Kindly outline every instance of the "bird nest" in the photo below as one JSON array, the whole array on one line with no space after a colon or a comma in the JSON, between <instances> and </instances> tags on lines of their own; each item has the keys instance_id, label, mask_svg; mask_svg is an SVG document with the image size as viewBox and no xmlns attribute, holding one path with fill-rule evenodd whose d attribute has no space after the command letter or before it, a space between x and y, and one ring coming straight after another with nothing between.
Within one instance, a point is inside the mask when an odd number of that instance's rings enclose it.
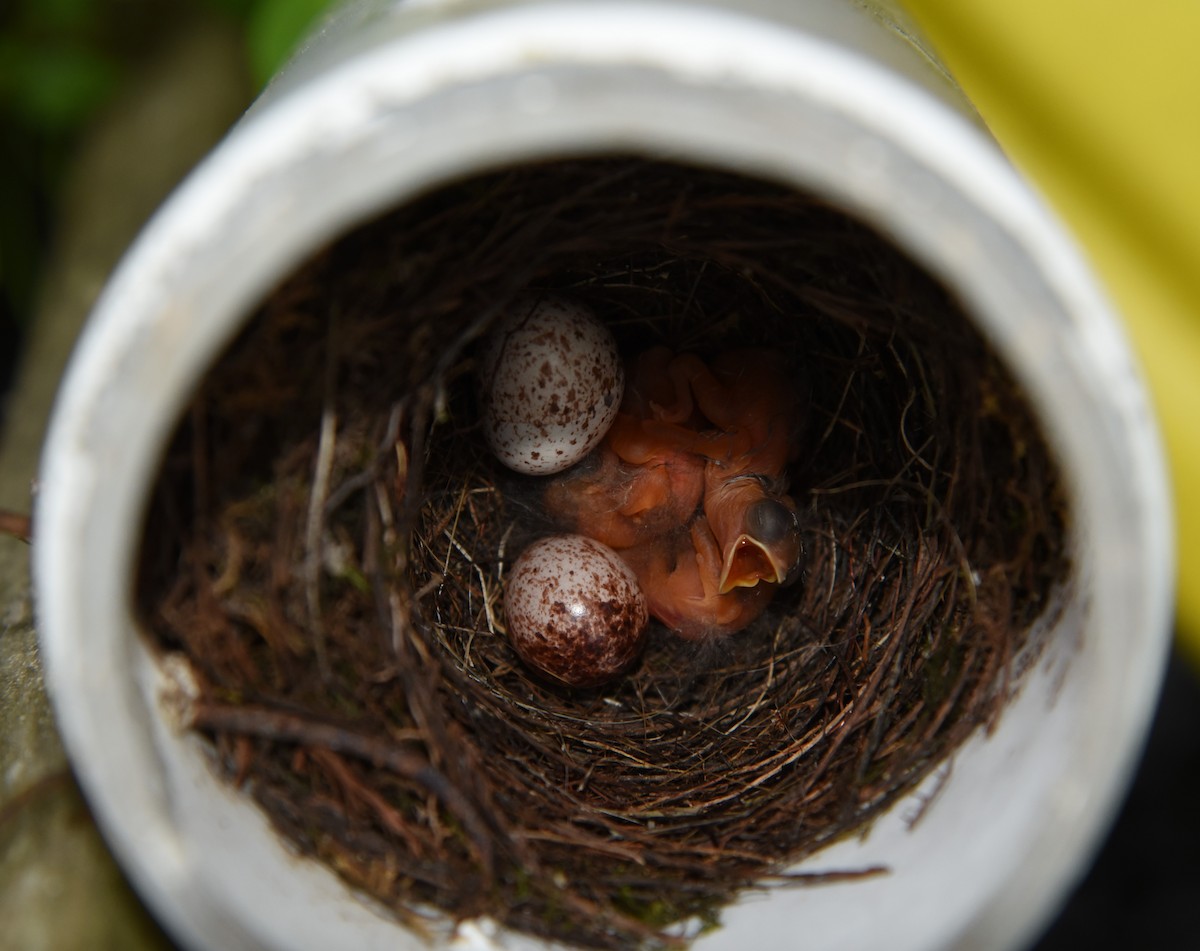
<instances>
[{"instance_id":1,"label":"bird nest","mask_svg":"<svg viewBox=\"0 0 1200 951\"><path fill-rule=\"evenodd\" d=\"M584 947L667 946L718 922L721 907L745 889L824 879L788 873L801 857L867 824L1000 714L1037 639L1031 634L1069 572L1065 503L1055 462L1017 385L947 291L878 234L813 198L760 181L652 161L612 158L521 166L443 187L338 239L277 288L201 385L167 453L149 514L138 589L141 611L156 648L188 657L198 684L188 723L210 739L217 769L252 795L286 838L419 929L433 908L455 919L488 915L515 929ZM473 372L478 338L508 300L531 287L581 300L607 323L625 355L659 344L708 356L733 347L767 347L787 359L804 408L788 477L804 548L801 573L745 631L700 642L679 639L655 622L636 666L607 686L583 690L555 685L523 666L505 637L505 574L525 545L550 530L536 478L505 471L480 438ZM887 873L882 869L840 869L832 878Z\"/></svg>"}]
</instances>

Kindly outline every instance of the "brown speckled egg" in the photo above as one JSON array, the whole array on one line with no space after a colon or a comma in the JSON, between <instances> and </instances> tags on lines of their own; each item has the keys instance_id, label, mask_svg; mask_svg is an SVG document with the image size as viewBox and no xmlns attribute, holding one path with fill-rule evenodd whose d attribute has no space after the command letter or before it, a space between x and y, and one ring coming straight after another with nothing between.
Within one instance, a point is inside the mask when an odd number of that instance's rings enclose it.
<instances>
[{"instance_id":1,"label":"brown speckled egg","mask_svg":"<svg viewBox=\"0 0 1200 951\"><path fill-rule=\"evenodd\" d=\"M518 654L528 665L565 684L578 687L596 686L615 677L636 658L648 623L648 606L634 573L610 547L581 535L554 535L535 542L516 560L506 584L504 602L510 641Z\"/></svg>"},{"instance_id":2,"label":"brown speckled egg","mask_svg":"<svg viewBox=\"0 0 1200 951\"><path fill-rule=\"evenodd\" d=\"M494 453L507 467L524 474L543 475L557 473L575 464L599 444L613 422L623 397L624 375L614 339L606 326L588 308L564 298L549 296L522 296L514 301L490 333L483 347L479 372L483 433Z\"/></svg>"}]
</instances>

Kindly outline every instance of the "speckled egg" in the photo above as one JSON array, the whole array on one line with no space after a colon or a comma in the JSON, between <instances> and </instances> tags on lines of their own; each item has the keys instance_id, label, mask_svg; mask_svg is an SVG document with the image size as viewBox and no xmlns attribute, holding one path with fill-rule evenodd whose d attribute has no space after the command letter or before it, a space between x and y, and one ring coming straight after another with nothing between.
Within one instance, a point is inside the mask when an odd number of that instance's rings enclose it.
<instances>
[{"instance_id":1,"label":"speckled egg","mask_svg":"<svg viewBox=\"0 0 1200 951\"><path fill-rule=\"evenodd\" d=\"M613 422L623 397L624 374L615 342L608 328L588 308L559 296L523 296L514 301L486 339L481 356L479 376L483 432L493 452L507 467L524 474L547 475L562 471L582 459L599 444Z\"/></svg>"},{"instance_id":2,"label":"speckled egg","mask_svg":"<svg viewBox=\"0 0 1200 951\"><path fill-rule=\"evenodd\" d=\"M610 547L581 535L554 535L535 542L517 559L506 582L504 602L509 638L516 652L529 666L565 684L577 687L597 686L619 674L637 657L649 621L648 606L634 573Z\"/></svg>"}]
</instances>

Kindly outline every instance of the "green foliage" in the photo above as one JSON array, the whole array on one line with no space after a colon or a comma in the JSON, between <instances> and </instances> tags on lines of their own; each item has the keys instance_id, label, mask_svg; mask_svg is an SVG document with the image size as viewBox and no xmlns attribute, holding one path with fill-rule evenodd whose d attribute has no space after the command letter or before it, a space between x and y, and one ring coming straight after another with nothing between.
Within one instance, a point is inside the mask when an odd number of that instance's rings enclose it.
<instances>
[{"instance_id":1,"label":"green foliage","mask_svg":"<svg viewBox=\"0 0 1200 951\"><path fill-rule=\"evenodd\" d=\"M288 58L302 39L333 4L330 0L255 0L251 5L247 21L246 34L248 53L254 77L261 84L266 82Z\"/></svg>"},{"instance_id":2,"label":"green foliage","mask_svg":"<svg viewBox=\"0 0 1200 951\"><path fill-rule=\"evenodd\" d=\"M37 128L50 131L70 130L85 121L109 96L116 86L120 71L118 64L106 54L75 45L27 44L13 38L0 38L0 98L17 118Z\"/></svg>"},{"instance_id":3,"label":"green foliage","mask_svg":"<svg viewBox=\"0 0 1200 951\"><path fill-rule=\"evenodd\" d=\"M256 5L256 0L203 0L203 5L229 16L243 21Z\"/></svg>"},{"instance_id":4,"label":"green foliage","mask_svg":"<svg viewBox=\"0 0 1200 951\"><path fill-rule=\"evenodd\" d=\"M155 35L191 10L206 8L234 20L243 30L247 58L257 82L263 83L280 67L317 20L333 5L333 0L98 0L14 0L9 4L0 4L0 112L38 132L70 132L83 124L108 100L118 86L131 50L129 36L147 34L151 44Z\"/></svg>"},{"instance_id":5,"label":"green foliage","mask_svg":"<svg viewBox=\"0 0 1200 951\"><path fill-rule=\"evenodd\" d=\"M66 30L78 29L93 22L99 6L97 0L40 0L33 2L17 0L15 19L22 21L26 27Z\"/></svg>"},{"instance_id":6,"label":"green foliage","mask_svg":"<svg viewBox=\"0 0 1200 951\"><path fill-rule=\"evenodd\" d=\"M228 18L242 31L247 60L258 83L265 83L334 0L0 0L0 325L10 320L22 325L28 320L61 177L80 131L115 94L141 57L152 54L163 36L201 10ZM0 338L0 348L11 344Z\"/></svg>"},{"instance_id":7,"label":"green foliage","mask_svg":"<svg viewBox=\"0 0 1200 951\"><path fill-rule=\"evenodd\" d=\"M9 121L26 123L36 129L54 132L75 127L112 93L120 69L100 29L98 0L18 0L0 17L0 110L8 114Z\"/></svg>"}]
</instances>

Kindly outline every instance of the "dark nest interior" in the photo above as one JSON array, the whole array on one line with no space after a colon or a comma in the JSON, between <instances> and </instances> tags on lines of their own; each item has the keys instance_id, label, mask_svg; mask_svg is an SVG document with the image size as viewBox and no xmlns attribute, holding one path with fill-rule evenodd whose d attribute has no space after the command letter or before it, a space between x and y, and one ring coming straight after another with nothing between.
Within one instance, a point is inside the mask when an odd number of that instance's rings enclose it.
<instances>
[{"instance_id":1,"label":"dark nest interior","mask_svg":"<svg viewBox=\"0 0 1200 951\"><path fill-rule=\"evenodd\" d=\"M149 514L139 582L139 608L157 649L186 654L201 685L188 722L211 741L216 767L256 799L285 837L417 928L434 908L455 919L488 914L514 929L585 947L666 946L717 923L721 907L743 890L823 879L787 873L797 860L868 823L1001 713L1035 625L1068 575L1067 516L1054 461L1017 386L947 291L878 234L813 198L762 181L630 157L523 165L445 186L349 233L314 257L273 292L201 385L167 453ZM538 479L504 471L480 439L472 373L480 334L514 295L532 287L582 300L609 324L624 355L658 343L708 356L730 347L763 346L785 355L805 408L789 479L804 534L803 572L747 630L699 645L654 626L639 662L615 683L583 691L554 686L523 667L504 636L504 573L525 544L552 529L540 507ZM886 873L885 869L842 869L831 877Z\"/></svg>"}]
</instances>

